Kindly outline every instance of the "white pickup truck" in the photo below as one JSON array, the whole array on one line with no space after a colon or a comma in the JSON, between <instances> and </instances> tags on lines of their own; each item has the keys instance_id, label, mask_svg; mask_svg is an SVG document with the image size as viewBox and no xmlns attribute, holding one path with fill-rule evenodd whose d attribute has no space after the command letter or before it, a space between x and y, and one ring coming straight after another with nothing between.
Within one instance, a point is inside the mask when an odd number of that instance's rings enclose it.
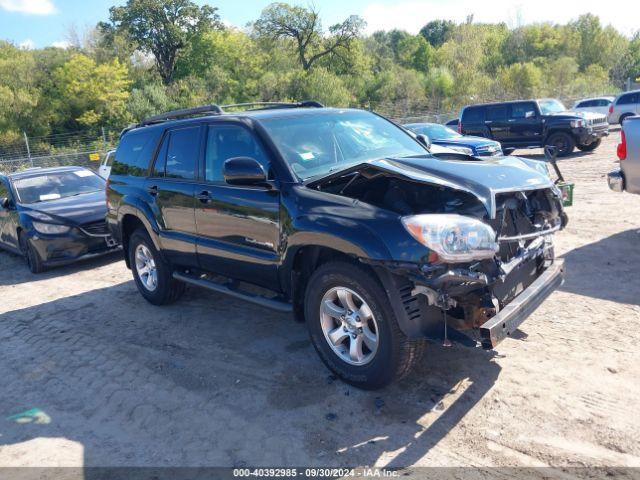
<instances>
[{"instance_id":1,"label":"white pickup truck","mask_svg":"<svg viewBox=\"0 0 640 480\"><path fill-rule=\"evenodd\" d=\"M618 158L620 159L620 168L609 173L608 176L608 184L611 189L618 192L626 191L630 193L640 194L640 116L627 117L622 125L621 136L621 142L618 146L617 151Z\"/></svg>"}]
</instances>

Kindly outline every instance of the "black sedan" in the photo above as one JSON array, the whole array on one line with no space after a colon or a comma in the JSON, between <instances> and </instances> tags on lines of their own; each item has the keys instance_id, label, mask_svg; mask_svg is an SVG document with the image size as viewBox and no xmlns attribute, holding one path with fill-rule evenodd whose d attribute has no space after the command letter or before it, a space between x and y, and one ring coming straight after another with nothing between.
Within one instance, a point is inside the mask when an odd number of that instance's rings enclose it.
<instances>
[{"instance_id":1,"label":"black sedan","mask_svg":"<svg viewBox=\"0 0 640 480\"><path fill-rule=\"evenodd\" d=\"M34 273L39 273L47 267L60 265L113 251L118 247L107 231L105 220L106 211L105 180L89 170L81 167L58 167L54 168L37 168L0 176L0 247L24 256L30 270Z\"/></svg>"}]
</instances>

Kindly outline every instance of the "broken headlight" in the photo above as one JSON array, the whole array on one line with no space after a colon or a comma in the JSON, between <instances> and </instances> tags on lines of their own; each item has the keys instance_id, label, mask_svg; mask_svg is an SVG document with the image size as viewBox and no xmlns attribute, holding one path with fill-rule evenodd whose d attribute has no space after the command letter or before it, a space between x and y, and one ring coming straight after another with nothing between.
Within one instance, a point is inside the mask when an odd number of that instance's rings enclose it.
<instances>
[{"instance_id":1,"label":"broken headlight","mask_svg":"<svg viewBox=\"0 0 640 480\"><path fill-rule=\"evenodd\" d=\"M496 240L496 234L490 226L480 221L470 217L454 214L422 214L411 216L403 217L402 222L406 230L419 242L435 252L443 262L457 263L492 258L498 250L498 244Z\"/></svg>"}]
</instances>

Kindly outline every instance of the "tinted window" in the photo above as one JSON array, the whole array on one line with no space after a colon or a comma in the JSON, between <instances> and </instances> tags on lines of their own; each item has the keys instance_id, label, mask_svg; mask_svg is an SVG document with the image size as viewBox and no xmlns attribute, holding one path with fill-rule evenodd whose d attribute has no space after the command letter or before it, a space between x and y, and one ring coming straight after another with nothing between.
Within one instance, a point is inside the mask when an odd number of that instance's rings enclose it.
<instances>
[{"instance_id":1,"label":"tinted window","mask_svg":"<svg viewBox=\"0 0 640 480\"><path fill-rule=\"evenodd\" d=\"M620 98L617 103L618 105L622 105L638 103L638 96L635 92L631 94L626 94L620 97Z\"/></svg>"},{"instance_id":2,"label":"tinted window","mask_svg":"<svg viewBox=\"0 0 640 480\"><path fill-rule=\"evenodd\" d=\"M576 106L576 108L582 108L594 106L594 102L592 101L582 101L584 102L579 102Z\"/></svg>"},{"instance_id":3,"label":"tinted window","mask_svg":"<svg viewBox=\"0 0 640 480\"><path fill-rule=\"evenodd\" d=\"M602 107L606 107L610 105L611 101L605 99L601 99L596 101L594 106Z\"/></svg>"},{"instance_id":4,"label":"tinted window","mask_svg":"<svg viewBox=\"0 0 640 480\"><path fill-rule=\"evenodd\" d=\"M519 119L534 118L536 115L536 110L534 104L530 102L524 103L511 104L511 118L515 119Z\"/></svg>"},{"instance_id":5,"label":"tinted window","mask_svg":"<svg viewBox=\"0 0 640 480\"><path fill-rule=\"evenodd\" d=\"M484 122L484 109L481 107L468 107L464 109L462 116L462 120L465 122Z\"/></svg>"},{"instance_id":6,"label":"tinted window","mask_svg":"<svg viewBox=\"0 0 640 480\"><path fill-rule=\"evenodd\" d=\"M250 157L256 159L263 167L265 172L269 172L269 162L266 154L252 134L245 128L235 125L210 125L208 128L205 159L205 179L208 181L223 181L223 166L225 161L231 158L238 157Z\"/></svg>"},{"instance_id":7,"label":"tinted window","mask_svg":"<svg viewBox=\"0 0 640 480\"><path fill-rule=\"evenodd\" d=\"M139 129L124 134L120 141L113 160L112 175L120 175L146 176L151 159L161 132L157 129L151 130Z\"/></svg>"},{"instance_id":8,"label":"tinted window","mask_svg":"<svg viewBox=\"0 0 640 480\"><path fill-rule=\"evenodd\" d=\"M495 106L488 106L486 109L486 120L491 121L501 121L506 120L507 116L507 105L497 105Z\"/></svg>"},{"instance_id":9,"label":"tinted window","mask_svg":"<svg viewBox=\"0 0 640 480\"><path fill-rule=\"evenodd\" d=\"M194 179L199 150L200 127L196 126L171 131L167 134L157 157L154 169L154 175L182 179Z\"/></svg>"}]
</instances>

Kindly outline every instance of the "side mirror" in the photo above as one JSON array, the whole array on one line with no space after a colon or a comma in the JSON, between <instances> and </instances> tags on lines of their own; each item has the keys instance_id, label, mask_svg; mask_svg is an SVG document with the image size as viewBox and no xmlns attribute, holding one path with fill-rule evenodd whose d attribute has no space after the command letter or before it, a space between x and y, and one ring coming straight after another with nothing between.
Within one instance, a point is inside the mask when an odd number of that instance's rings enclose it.
<instances>
[{"instance_id":1,"label":"side mirror","mask_svg":"<svg viewBox=\"0 0 640 480\"><path fill-rule=\"evenodd\" d=\"M249 157L235 157L229 159L224 162L223 171L223 175L226 182L231 185L235 185L254 186L267 184L267 176L261 164L256 159Z\"/></svg>"},{"instance_id":2,"label":"side mirror","mask_svg":"<svg viewBox=\"0 0 640 480\"><path fill-rule=\"evenodd\" d=\"M428 136L423 134L418 134L417 136L416 134L416 139L427 148L428 151L431 147L431 142Z\"/></svg>"},{"instance_id":3,"label":"side mirror","mask_svg":"<svg viewBox=\"0 0 640 480\"><path fill-rule=\"evenodd\" d=\"M0 199L0 206L2 209L9 210L12 206L12 202L9 198L5 197Z\"/></svg>"}]
</instances>

